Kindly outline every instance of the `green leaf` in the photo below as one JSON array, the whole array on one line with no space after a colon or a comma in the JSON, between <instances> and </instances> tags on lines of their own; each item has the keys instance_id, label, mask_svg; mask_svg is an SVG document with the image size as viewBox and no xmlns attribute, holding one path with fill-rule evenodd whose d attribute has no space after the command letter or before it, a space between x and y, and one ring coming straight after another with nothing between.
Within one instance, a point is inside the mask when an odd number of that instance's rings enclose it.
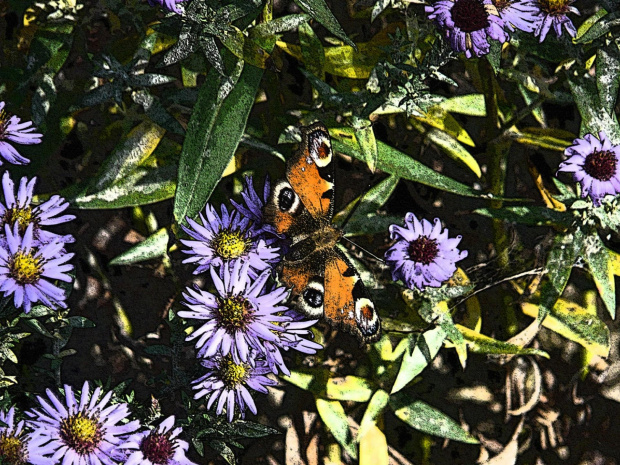
<instances>
[{"instance_id":1,"label":"green leaf","mask_svg":"<svg viewBox=\"0 0 620 465\"><path fill-rule=\"evenodd\" d=\"M601 8L591 16L584 21L578 29L576 35L572 40L576 41L580 40L584 35L587 32L591 29L593 25L597 23L603 17L609 13L605 8Z\"/></svg>"},{"instance_id":2,"label":"green leaf","mask_svg":"<svg viewBox=\"0 0 620 465\"><path fill-rule=\"evenodd\" d=\"M238 420L234 423L235 433L240 435L244 437L253 438L257 438L264 437L270 435L281 434L278 430L259 423L242 420Z\"/></svg>"},{"instance_id":3,"label":"green leaf","mask_svg":"<svg viewBox=\"0 0 620 465\"><path fill-rule=\"evenodd\" d=\"M572 341L581 345L593 354L606 358L609 354L610 348L610 332L608 327L596 314L597 310L596 295L594 291L586 291L585 299L588 303L588 308L583 307L575 302L560 298L556 303L543 321L543 326ZM540 309L535 303L522 303L522 311L527 315L537 319Z\"/></svg>"},{"instance_id":4,"label":"green leaf","mask_svg":"<svg viewBox=\"0 0 620 465\"><path fill-rule=\"evenodd\" d=\"M597 50L595 65L596 71L596 82L598 90L599 99L604 108L609 114L613 114L620 87L620 51L617 43L611 42L610 44Z\"/></svg>"},{"instance_id":5,"label":"green leaf","mask_svg":"<svg viewBox=\"0 0 620 465\"><path fill-rule=\"evenodd\" d=\"M361 421L356 440L357 442L375 425L378 418L388 404L390 396L386 391L379 389L372 395Z\"/></svg>"},{"instance_id":6,"label":"green leaf","mask_svg":"<svg viewBox=\"0 0 620 465\"><path fill-rule=\"evenodd\" d=\"M23 323L28 327L40 334L44 336L49 338L53 338L53 336L38 320L34 319L22 319Z\"/></svg>"},{"instance_id":7,"label":"green leaf","mask_svg":"<svg viewBox=\"0 0 620 465\"><path fill-rule=\"evenodd\" d=\"M352 47L356 48L355 43L349 39L333 14L329 9L325 1L326 0L295 0L295 3L304 11L323 25L326 29Z\"/></svg>"},{"instance_id":8,"label":"green leaf","mask_svg":"<svg viewBox=\"0 0 620 465\"><path fill-rule=\"evenodd\" d=\"M613 257L596 233L585 238L584 254L584 258L587 263L600 295L612 319L615 319L616 304L615 283L615 279L613 267Z\"/></svg>"},{"instance_id":9,"label":"green leaf","mask_svg":"<svg viewBox=\"0 0 620 465\"><path fill-rule=\"evenodd\" d=\"M162 228L153 234L140 243L134 246L128 250L122 253L110 261L110 265L129 265L165 256L167 252L167 248L169 237L168 232L166 228Z\"/></svg>"},{"instance_id":10,"label":"green leaf","mask_svg":"<svg viewBox=\"0 0 620 465\"><path fill-rule=\"evenodd\" d=\"M160 344L156 344L145 347L144 352L150 355L164 356L169 357L173 355L173 351L171 347L164 345Z\"/></svg>"},{"instance_id":11,"label":"green leaf","mask_svg":"<svg viewBox=\"0 0 620 465\"><path fill-rule=\"evenodd\" d=\"M580 44L590 42L610 32L611 28L620 26L620 12L614 12L609 14L604 15L599 19L595 16L598 20L584 32L580 35L578 35L573 39L573 43ZM583 27L578 31L581 33Z\"/></svg>"},{"instance_id":12,"label":"green leaf","mask_svg":"<svg viewBox=\"0 0 620 465\"><path fill-rule=\"evenodd\" d=\"M562 212L545 207L539 206L521 206L517 207L506 207L498 209L486 208L474 209L474 213L490 218L501 219L519 224L534 226L570 226L573 220L571 212Z\"/></svg>"},{"instance_id":13,"label":"green leaf","mask_svg":"<svg viewBox=\"0 0 620 465\"><path fill-rule=\"evenodd\" d=\"M478 440L466 431L455 421L440 411L419 400L412 401L410 395L402 393L391 397L390 401L390 405L393 409L396 416L413 428L425 433L453 440L471 444L479 444Z\"/></svg>"},{"instance_id":14,"label":"green leaf","mask_svg":"<svg viewBox=\"0 0 620 465\"><path fill-rule=\"evenodd\" d=\"M442 131L435 129L431 129L425 134L427 139L437 145L443 152L456 161L461 163L471 170L479 179L481 176L481 170L479 165L475 158L455 139L451 136Z\"/></svg>"},{"instance_id":15,"label":"green leaf","mask_svg":"<svg viewBox=\"0 0 620 465\"><path fill-rule=\"evenodd\" d=\"M325 396L330 399L335 400L362 402L367 402L370 398L372 394L372 386L369 381L361 377L349 375L349 376L330 378L327 382L325 388Z\"/></svg>"},{"instance_id":16,"label":"green leaf","mask_svg":"<svg viewBox=\"0 0 620 465\"><path fill-rule=\"evenodd\" d=\"M552 247L548 255L545 266L548 271L548 280L544 282L541 288L540 305L540 309L538 315L538 320L543 321L562 294L567 284L574 264L581 250L583 242L583 235L579 232L574 232L556 236Z\"/></svg>"},{"instance_id":17,"label":"green leaf","mask_svg":"<svg viewBox=\"0 0 620 465\"><path fill-rule=\"evenodd\" d=\"M509 354L532 355L538 355L546 358L550 358L548 354L541 350L530 348L524 348L517 345L502 341L497 340L479 333L467 327L457 324L456 326L462 334L471 352L487 354Z\"/></svg>"},{"instance_id":18,"label":"green leaf","mask_svg":"<svg viewBox=\"0 0 620 465\"><path fill-rule=\"evenodd\" d=\"M391 0L377 0L372 10L371 15L371 22L375 22L374 21L384 10L390 6L391 2Z\"/></svg>"},{"instance_id":19,"label":"green leaf","mask_svg":"<svg viewBox=\"0 0 620 465\"><path fill-rule=\"evenodd\" d=\"M85 317L79 316L71 316L66 319L66 320L69 325L70 326L74 328L91 328L96 326L94 322Z\"/></svg>"},{"instance_id":20,"label":"green leaf","mask_svg":"<svg viewBox=\"0 0 620 465\"><path fill-rule=\"evenodd\" d=\"M406 154L380 141L377 141L378 156L377 165L378 169L397 176L429 186L459 195L470 197L485 197L484 195L463 184L437 172ZM332 135L332 143L335 150L364 161L365 157L360 153L356 143L343 137L342 134L347 132L339 129L330 132Z\"/></svg>"},{"instance_id":21,"label":"green leaf","mask_svg":"<svg viewBox=\"0 0 620 465\"><path fill-rule=\"evenodd\" d=\"M236 465L236 461L234 453L230 447L224 442L216 439L209 439L208 445L217 452L218 452L223 459L230 465Z\"/></svg>"},{"instance_id":22,"label":"green leaf","mask_svg":"<svg viewBox=\"0 0 620 465\"><path fill-rule=\"evenodd\" d=\"M405 351L399 371L391 390L391 395L402 389L426 368L431 361L435 358L445 339L446 334L443 328L437 327L420 335L413 333L408 336L409 346Z\"/></svg>"},{"instance_id":23,"label":"green leaf","mask_svg":"<svg viewBox=\"0 0 620 465\"><path fill-rule=\"evenodd\" d=\"M536 147L563 152L568 146L572 145L572 141L575 137L572 133L554 128L524 128L519 130L514 127L508 131L509 138L519 143Z\"/></svg>"},{"instance_id":24,"label":"green leaf","mask_svg":"<svg viewBox=\"0 0 620 465\"><path fill-rule=\"evenodd\" d=\"M364 158L363 160L366 164L371 172L375 173L378 155L377 152L377 144L371 122L362 118L353 116L352 119L352 123L356 139L361 153Z\"/></svg>"},{"instance_id":25,"label":"green leaf","mask_svg":"<svg viewBox=\"0 0 620 465\"><path fill-rule=\"evenodd\" d=\"M437 105L448 112L473 116L486 117L486 108L483 94L467 94L448 98Z\"/></svg>"},{"instance_id":26,"label":"green leaf","mask_svg":"<svg viewBox=\"0 0 620 465\"><path fill-rule=\"evenodd\" d=\"M309 72L323 80L325 79L325 74L324 70L325 66L325 53L321 42L308 23L304 23L299 26L298 31L301 51L303 58L304 65Z\"/></svg>"},{"instance_id":27,"label":"green leaf","mask_svg":"<svg viewBox=\"0 0 620 465\"><path fill-rule=\"evenodd\" d=\"M490 44L490 50L487 58L496 75L501 68L501 61L502 45L499 41L493 40Z\"/></svg>"},{"instance_id":28,"label":"green leaf","mask_svg":"<svg viewBox=\"0 0 620 465\"><path fill-rule=\"evenodd\" d=\"M346 414L340 402L338 401L326 400L318 398L316 400L317 410L326 427L332 434L336 440L346 451L352 458L357 458L357 450L353 440Z\"/></svg>"},{"instance_id":29,"label":"green leaf","mask_svg":"<svg viewBox=\"0 0 620 465\"><path fill-rule=\"evenodd\" d=\"M210 71L199 93L199 97L189 122L180 160L177 189L174 207L174 217L178 223L184 222L186 217L194 218L204 207L220 179L226 167L233 156L243 135L249 113L253 105L263 73L262 69L241 63L237 66L241 69L237 77L230 80L223 78L215 70Z\"/></svg>"}]
</instances>

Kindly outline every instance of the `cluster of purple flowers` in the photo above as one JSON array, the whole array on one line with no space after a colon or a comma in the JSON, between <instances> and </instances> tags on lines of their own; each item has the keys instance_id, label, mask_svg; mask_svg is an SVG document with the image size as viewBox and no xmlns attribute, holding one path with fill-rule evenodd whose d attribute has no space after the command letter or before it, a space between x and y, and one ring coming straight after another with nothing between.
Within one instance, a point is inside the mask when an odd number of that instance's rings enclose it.
<instances>
[{"instance_id":1,"label":"cluster of purple flowers","mask_svg":"<svg viewBox=\"0 0 620 465\"><path fill-rule=\"evenodd\" d=\"M0 462L12 465L56 465L60 463L64 465L113 465L117 464L134 465L196 465L185 456L189 444L178 437L182 430L174 427L175 416L168 417L153 429L142 428L138 420L129 421L130 412L127 403L111 403L112 391L101 397L102 389L97 387L91 395L89 383L85 382L78 397L70 386L64 385L64 400L47 389L47 399L37 395L37 407L25 412L28 419L19 421L15 426L15 411L13 407L7 412L0 411L0 420L8 426L0 426Z\"/></svg>"},{"instance_id":2,"label":"cluster of purple flowers","mask_svg":"<svg viewBox=\"0 0 620 465\"><path fill-rule=\"evenodd\" d=\"M222 204L220 213L208 203L198 223L187 217L189 227L181 226L191 239L180 240L188 249L183 251L190 256L183 262L195 265L194 274L208 273L214 288L212 292L197 287L185 289L183 304L188 308L178 313L181 317L205 322L188 335L187 340L194 341L200 363L208 371L194 382L195 398L208 397L207 409L216 404L216 414L226 413L228 420L232 421L237 408L242 418L247 408L256 415L257 411L250 390L267 393L266 387L277 384L268 374L290 374L281 353L293 349L310 355L323 347L307 338L312 336L310 328L317 320L304 320L285 305L289 293L286 288L273 285L271 279L273 268L281 259L280 244L282 240L273 227L263 222L263 208L270 194L270 182L266 179L262 198L255 190L252 178L247 177L242 194L243 203L234 202L232 211Z\"/></svg>"},{"instance_id":3,"label":"cluster of purple flowers","mask_svg":"<svg viewBox=\"0 0 620 465\"><path fill-rule=\"evenodd\" d=\"M455 51L464 52L468 58L488 54L490 50L489 38L504 44L509 38L509 34L517 29L526 32L533 32L542 43L552 28L559 38L564 27L570 36L574 37L577 32L567 13L579 14L578 10L571 5L576 0L440 0L425 8L429 18L434 20L438 27L443 30L446 37Z\"/></svg>"}]
</instances>

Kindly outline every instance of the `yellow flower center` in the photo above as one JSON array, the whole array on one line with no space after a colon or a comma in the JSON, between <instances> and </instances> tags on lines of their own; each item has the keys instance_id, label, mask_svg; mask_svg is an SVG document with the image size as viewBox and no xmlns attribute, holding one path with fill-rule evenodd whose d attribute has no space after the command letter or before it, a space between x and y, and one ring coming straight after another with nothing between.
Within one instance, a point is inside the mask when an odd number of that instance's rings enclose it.
<instances>
[{"instance_id":1,"label":"yellow flower center","mask_svg":"<svg viewBox=\"0 0 620 465\"><path fill-rule=\"evenodd\" d=\"M240 328L242 328L247 324L252 311L252 304L245 298L238 296L228 296L230 297L217 299L219 303L218 310L219 322L230 331Z\"/></svg>"},{"instance_id":2,"label":"yellow flower center","mask_svg":"<svg viewBox=\"0 0 620 465\"><path fill-rule=\"evenodd\" d=\"M18 251L9 264L10 275L20 284L31 284L38 281L43 271L43 261L40 257L36 257L33 252L27 253L20 251Z\"/></svg>"},{"instance_id":3,"label":"yellow flower center","mask_svg":"<svg viewBox=\"0 0 620 465\"><path fill-rule=\"evenodd\" d=\"M0 463L12 465L25 465L27 459L23 444L21 440L14 436L7 436L3 434L0 437Z\"/></svg>"},{"instance_id":4,"label":"yellow flower center","mask_svg":"<svg viewBox=\"0 0 620 465\"><path fill-rule=\"evenodd\" d=\"M60 427L60 436L64 443L79 454L84 455L94 451L98 446L102 439L103 435L98 419L94 418L90 418L81 413L62 419Z\"/></svg>"},{"instance_id":5,"label":"yellow flower center","mask_svg":"<svg viewBox=\"0 0 620 465\"><path fill-rule=\"evenodd\" d=\"M225 357L220 365L219 376L226 386L231 389L237 386L243 382L249 374L250 370L250 366L244 363L237 365L230 356Z\"/></svg>"},{"instance_id":6,"label":"yellow flower center","mask_svg":"<svg viewBox=\"0 0 620 465\"><path fill-rule=\"evenodd\" d=\"M251 241L243 237L243 233L241 231L221 230L213 240L212 245L217 254L222 258L226 260L237 258L247 251Z\"/></svg>"},{"instance_id":7,"label":"yellow flower center","mask_svg":"<svg viewBox=\"0 0 620 465\"><path fill-rule=\"evenodd\" d=\"M0 139L2 139L7 126L10 119L11 115L3 109L1 110L0 111Z\"/></svg>"},{"instance_id":8,"label":"yellow flower center","mask_svg":"<svg viewBox=\"0 0 620 465\"><path fill-rule=\"evenodd\" d=\"M540 8L545 12L551 15L563 15L567 13L569 6L572 1L570 0L539 0Z\"/></svg>"},{"instance_id":9,"label":"yellow flower center","mask_svg":"<svg viewBox=\"0 0 620 465\"><path fill-rule=\"evenodd\" d=\"M12 209L6 211L4 217L4 221L12 227L16 222L19 226L19 230L22 235L24 233L28 225L32 223L36 218L32 211L32 207L20 208L13 207Z\"/></svg>"}]
</instances>

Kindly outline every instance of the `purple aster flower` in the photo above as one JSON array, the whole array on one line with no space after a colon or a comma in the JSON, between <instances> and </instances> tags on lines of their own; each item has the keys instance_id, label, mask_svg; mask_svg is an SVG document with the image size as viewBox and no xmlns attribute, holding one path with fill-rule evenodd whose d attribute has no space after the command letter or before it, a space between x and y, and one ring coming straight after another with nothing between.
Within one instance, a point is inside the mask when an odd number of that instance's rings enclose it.
<instances>
[{"instance_id":1,"label":"purple aster flower","mask_svg":"<svg viewBox=\"0 0 620 465\"><path fill-rule=\"evenodd\" d=\"M122 423L130 414L127 403L119 403L108 405L112 396L111 390L100 401L101 387L96 388L91 397L88 382L85 381L78 401L71 387L65 384L64 404L48 389L46 391L49 402L37 395L39 407L25 413L30 417L27 425L34 430L30 436L30 447L46 458L51 458L55 464L72 465L109 465L118 464L122 458L119 448L129 434L137 430L140 425L138 420ZM32 460L33 465L40 465L40 463Z\"/></svg>"},{"instance_id":2,"label":"purple aster flower","mask_svg":"<svg viewBox=\"0 0 620 465\"><path fill-rule=\"evenodd\" d=\"M73 269L73 265L65 263L73 257L74 253L63 253L63 242L54 242L34 247L33 224L28 225L22 237L19 232L19 225L15 223L13 230L5 223L5 241L0 242L0 291L4 293L4 297L14 294L14 307L19 308L23 307L25 314L30 311L32 304L39 301L52 308L62 307L66 308L64 291L49 280L58 280L70 282L72 278L66 273Z\"/></svg>"},{"instance_id":3,"label":"purple aster flower","mask_svg":"<svg viewBox=\"0 0 620 465\"><path fill-rule=\"evenodd\" d=\"M170 416L165 420L156 428L150 431L143 431L133 434L119 447L126 455L124 465L197 465L188 459L185 454L189 447L188 443L178 438L178 436L182 431L181 427L173 429L175 421L175 416Z\"/></svg>"},{"instance_id":4,"label":"purple aster flower","mask_svg":"<svg viewBox=\"0 0 620 465\"><path fill-rule=\"evenodd\" d=\"M183 10L176 4L184 2L186 0L148 0L149 4L152 6L156 5L163 6L169 10L179 14L183 13Z\"/></svg>"},{"instance_id":5,"label":"purple aster flower","mask_svg":"<svg viewBox=\"0 0 620 465\"><path fill-rule=\"evenodd\" d=\"M492 0L441 0L425 8L428 18L434 20L439 27L444 30L446 36L454 50L458 52L464 52L468 59L474 56L481 56L489 53L490 49L488 38L504 43L509 38L504 29L505 25L504 21L498 14L497 8L493 5Z\"/></svg>"},{"instance_id":6,"label":"purple aster flower","mask_svg":"<svg viewBox=\"0 0 620 465\"><path fill-rule=\"evenodd\" d=\"M539 41L543 42L552 26L559 38L562 33L562 26L564 26L571 37L575 37L577 31L571 20L566 15L570 12L579 15L579 11L574 7L570 6L576 0L537 0L536 2L543 13L540 18L534 35L539 36Z\"/></svg>"},{"instance_id":7,"label":"purple aster flower","mask_svg":"<svg viewBox=\"0 0 620 465\"><path fill-rule=\"evenodd\" d=\"M236 405L243 419L247 408L256 415L257 409L253 399L247 387L262 393L268 394L267 386L273 386L278 383L266 376L271 370L264 359L255 360L254 366L244 363L235 363L231 356L223 357L218 357L202 360L200 364L208 370L206 374L193 382L193 389L198 391L193 398L208 397L207 410L217 402L216 413L220 415L226 406L227 421L232 422Z\"/></svg>"},{"instance_id":8,"label":"purple aster flower","mask_svg":"<svg viewBox=\"0 0 620 465\"><path fill-rule=\"evenodd\" d=\"M29 145L41 143L42 134L31 132L35 130L30 120L21 124L21 119L15 115L11 115L4 110L5 102L1 100L0 105L0 157L13 164L19 165L28 164L29 160L18 153L16 149L6 141L10 141L18 144ZM0 158L0 166L3 163Z\"/></svg>"},{"instance_id":9,"label":"purple aster flower","mask_svg":"<svg viewBox=\"0 0 620 465\"><path fill-rule=\"evenodd\" d=\"M513 32L515 28L527 32L534 32L536 29L541 18L541 11L537 0L493 0L493 3L502 19L504 20L507 30Z\"/></svg>"},{"instance_id":10,"label":"purple aster flower","mask_svg":"<svg viewBox=\"0 0 620 465\"><path fill-rule=\"evenodd\" d=\"M33 233L35 244L42 243L49 243L53 241L67 243L74 242L73 235L62 236L43 229L42 226L49 226L64 223L75 219L74 215L57 216L69 207L69 203L56 194L46 201L36 206L31 206L35 186L37 179L36 177L28 181L27 177L22 177L16 194L15 186L9 172L5 171L2 180L2 187L4 195L4 204L0 203L0 228L4 229L4 225L8 224L10 228L19 223L19 231L23 234L29 224L33 224Z\"/></svg>"},{"instance_id":11,"label":"purple aster flower","mask_svg":"<svg viewBox=\"0 0 620 465\"><path fill-rule=\"evenodd\" d=\"M573 141L573 145L565 149L565 155L570 157L560 164L558 171L569 172L573 174L573 179L581 185L581 197L591 196L594 206L599 206L602 198L608 195L617 195L620 191L620 145L612 145L605 132L601 131L598 139L591 134L586 134L583 139L578 138Z\"/></svg>"},{"instance_id":12,"label":"purple aster flower","mask_svg":"<svg viewBox=\"0 0 620 465\"><path fill-rule=\"evenodd\" d=\"M252 221L252 228L254 236L264 238L269 246L279 238L283 238L277 232L273 225L264 223L263 212L264 207L268 200L271 190L270 182L268 175L265 179L263 190L263 197L261 198L254 188L252 176L245 176L244 183L244 188L241 193L244 204L240 204L231 199L231 203L241 214Z\"/></svg>"},{"instance_id":13,"label":"purple aster flower","mask_svg":"<svg viewBox=\"0 0 620 465\"><path fill-rule=\"evenodd\" d=\"M179 317L206 320L206 322L187 337L188 341L198 338L196 345L198 350L197 357L208 358L218 353L225 356L230 354L235 363L253 363L250 354L251 350L264 354L264 341L278 342L278 332L282 331L281 323L291 319L280 314L288 309L281 304L288 298L287 288L280 287L268 292L264 292L265 285L269 277L269 270L254 279L248 274L249 263L242 264L239 260L232 268L226 263L221 271L222 277L212 268L211 275L218 295L198 289L188 289L183 295L186 300L183 304L191 311L179 311Z\"/></svg>"},{"instance_id":14,"label":"purple aster flower","mask_svg":"<svg viewBox=\"0 0 620 465\"><path fill-rule=\"evenodd\" d=\"M195 240L181 240L182 243L191 249L183 251L191 256L182 262L199 264L193 274L200 274L212 267L220 267L224 262L232 263L239 261L249 262L250 266L250 271L254 277L260 272L269 268L280 260L279 248L268 246L263 238L256 240L250 226L250 219L241 217L238 211L229 212L225 205L221 205L221 218L211 205L207 204L205 210L206 218L200 212L201 225L190 218L186 218L191 228L182 225L182 229Z\"/></svg>"},{"instance_id":15,"label":"purple aster flower","mask_svg":"<svg viewBox=\"0 0 620 465\"><path fill-rule=\"evenodd\" d=\"M434 287L440 287L442 283L450 279L456 270L456 262L464 259L467 255L467 251L461 252L456 248L462 237L448 238L448 229L442 230L440 219L434 219L434 225L424 218L420 222L413 213L406 213L404 228L397 225L391 225L389 229L391 238L397 240L385 253L386 262L391 269L393 280L401 279L410 290L415 287L422 290L427 286Z\"/></svg>"},{"instance_id":16,"label":"purple aster flower","mask_svg":"<svg viewBox=\"0 0 620 465\"><path fill-rule=\"evenodd\" d=\"M43 457L35 451L31 450L28 436L24 434L24 420L20 421L15 427L15 410L12 406L8 412L0 411L0 420L8 426L0 428L0 463L14 465L25 465L31 463L43 465L55 465L54 461Z\"/></svg>"}]
</instances>

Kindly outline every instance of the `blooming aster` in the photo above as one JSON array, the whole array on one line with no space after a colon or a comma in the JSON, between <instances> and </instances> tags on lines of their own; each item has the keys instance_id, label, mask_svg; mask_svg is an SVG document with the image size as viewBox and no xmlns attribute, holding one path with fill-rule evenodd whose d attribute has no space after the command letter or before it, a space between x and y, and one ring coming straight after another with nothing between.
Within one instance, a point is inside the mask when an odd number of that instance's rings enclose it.
<instances>
[{"instance_id":1,"label":"blooming aster","mask_svg":"<svg viewBox=\"0 0 620 465\"><path fill-rule=\"evenodd\" d=\"M552 26L559 38L562 33L562 26L564 26L571 37L575 37L577 30L566 14L570 12L579 15L579 11L574 7L570 6L576 0L537 0L537 3L542 12L542 15L538 23L535 33L536 36L539 36L539 41L543 42Z\"/></svg>"},{"instance_id":2,"label":"blooming aster","mask_svg":"<svg viewBox=\"0 0 620 465\"><path fill-rule=\"evenodd\" d=\"M29 160L18 153L16 149L6 141L10 141L18 144L29 145L41 143L42 134L31 132L35 130L30 120L21 124L21 119L15 115L11 115L4 110L5 102L1 100L0 105L0 158L3 158L10 163L19 165L28 164ZM3 163L0 159L0 165Z\"/></svg>"},{"instance_id":3,"label":"blooming aster","mask_svg":"<svg viewBox=\"0 0 620 465\"><path fill-rule=\"evenodd\" d=\"M176 4L184 2L186 0L148 0L150 5L152 6L157 5L163 6L169 10L179 14L183 13L183 10Z\"/></svg>"},{"instance_id":4,"label":"blooming aster","mask_svg":"<svg viewBox=\"0 0 620 465\"><path fill-rule=\"evenodd\" d=\"M507 29L512 32L515 28L527 32L534 32L536 29L541 18L541 11L537 0L493 0L493 3L497 10L500 16L504 21Z\"/></svg>"},{"instance_id":5,"label":"blooming aster","mask_svg":"<svg viewBox=\"0 0 620 465\"><path fill-rule=\"evenodd\" d=\"M578 138L573 141L573 145L565 149L565 155L570 157L560 164L558 171L573 173L573 179L581 185L581 197L591 196L594 206L599 206L602 198L608 195L617 195L620 191L620 146L612 144L605 132L601 131L598 139L591 134L586 134L582 139Z\"/></svg>"},{"instance_id":6,"label":"blooming aster","mask_svg":"<svg viewBox=\"0 0 620 465\"><path fill-rule=\"evenodd\" d=\"M165 420L156 428L150 431L143 431L133 434L119 447L126 455L124 465L197 465L188 459L185 454L189 447L188 443L178 438L178 436L182 431L181 427L173 429L175 421L175 416L170 416Z\"/></svg>"},{"instance_id":7,"label":"blooming aster","mask_svg":"<svg viewBox=\"0 0 620 465\"><path fill-rule=\"evenodd\" d=\"M406 213L404 228L397 225L391 225L389 229L391 238L397 240L385 253L386 262L391 269L392 277L395 281L401 279L411 290L415 287L422 290L427 286L434 287L440 287L442 283L450 279L456 270L456 262L464 259L467 255L467 251L460 251L456 248L462 237L449 238L447 229L442 230L440 219L434 219L434 225L424 218L420 222L413 213Z\"/></svg>"},{"instance_id":8,"label":"blooming aster","mask_svg":"<svg viewBox=\"0 0 620 465\"><path fill-rule=\"evenodd\" d=\"M34 430L30 436L30 447L45 457L53 459L55 464L72 465L117 465L122 458L119 448L129 434L137 430L140 425L138 420L121 424L130 414L127 403L108 404L112 396L111 390L100 401L101 387L96 388L91 397L88 382L85 382L78 402L71 386L65 385L65 403L61 402L48 388L46 391L49 402L37 395L39 407L25 413L30 417L27 425ZM30 461L35 465L39 465L39 462Z\"/></svg>"},{"instance_id":9,"label":"blooming aster","mask_svg":"<svg viewBox=\"0 0 620 465\"><path fill-rule=\"evenodd\" d=\"M67 215L57 216L69 207L69 203L56 194L46 201L36 206L31 206L35 186L37 179L36 177L29 181L27 177L22 177L17 191L8 171L5 172L2 178L2 187L4 195L4 204L0 203L0 228L4 229L5 223L12 227L18 223L20 233L24 233L28 225L33 224L34 243L48 243L54 241L67 243L74 242L73 236L69 235L62 236L43 229L42 226L49 226L64 223L75 219L75 215Z\"/></svg>"},{"instance_id":10,"label":"blooming aster","mask_svg":"<svg viewBox=\"0 0 620 465\"><path fill-rule=\"evenodd\" d=\"M269 224L264 223L263 212L264 207L268 200L271 190L271 186L268 175L265 179L263 190L263 197L261 198L254 188L253 178L250 176L245 176L244 183L244 188L241 193L243 204L238 203L231 199L231 204L244 216L248 218L252 221L252 227L254 236L264 238L266 241L267 245L271 245L279 236L274 226Z\"/></svg>"},{"instance_id":11,"label":"blooming aster","mask_svg":"<svg viewBox=\"0 0 620 465\"><path fill-rule=\"evenodd\" d=\"M0 463L10 465L25 465L29 463L40 465L54 465L53 460L44 458L29 447L28 435L24 435L24 422L22 419L15 427L15 410L12 406L8 412L0 411L0 420L8 426L4 427L0 426Z\"/></svg>"},{"instance_id":12,"label":"blooming aster","mask_svg":"<svg viewBox=\"0 0 620 465\"><path fill-rule=\"evenodd\" d=\"M493 5L492 0L441 0L425 8L428 18L434 20L439 27L443 29L453 49L458 52L464 52L468 58L475 56L481 56L489 53L490 49L488 38L504 43L509 38L504 29L505 25L504 21L498 14L497 8Z\"/></svg>"},{"instance_id":13,"label":"blooming aster","mask_svg":"<svg viewBox=\"0 0 620 465\"><path fill-rule=\"evenodd\" d=\"M265 359L256 360L253 367L246 363L235 363L231 356L223 357L217 356L210 359L205 359L200 362L207 370L207 374L192 382L193 388L198 391L193 398L208 397L207 410L217 402L216 411L218 415L222 414L225 406L229 423L233 420L236 405L243 419L247 408L256 415L257 409L248 387L262 393L268 393L266 386L273 386L278 383L265 376L271 371Z\"/></svg>"},{"instance_id":14,"label":"blooming aster","mask_svg":"<svg viewBox=\"0 0 620 465\"><path fill-rule=\"evenodd\" d=\"M191 256L182 262L199 264L193 274L199 274L214 266L218 267L226 262L247 261L250 265L250 271L255 277L260 272L269 268L280 259L279 248L268 246L263 239L256 240L251 229L250 219L241 217L238 211L229 212L225 205L221 205L221 217L211 205L207 204L205 211L206 218L200 212L201 225L190 218L186 218L190 228L182 225L183 230L195 240L181 240L182 243L191 249L183 251Z\"/></svg>"},{"instance_id":15,"label":"blooming aster","mask_svg":"<svg viewBox=\"0 0 620 465\"><path fill-rule=\"evenodd\" d=\"M250 354L251 350L264 353L263 341L277 342L279 333L283 329L278 324L291 319L280 314L288 309L281 304L288 298L288 291L283 286L268 292L263 292L270 273L266 271L255 280L248 274L249 263L242 264L238 261L234 266L224 265L221 272L222 278L212 267L211 274L218 295L198 289L188 289L183 295L186 301L182 303L191 311L179 311L179 317L206 320L206 322L187 337L187 341L198 338L196 345L200 359L211 357L218 352L225 356L230 354L235 363L253 363Z\"/></svg>"},{"instance_id":16,"label":"blooming aster","mask_svg":"<svg viewBox=\"0 0 620 465\"><path fill-rule=\"evenodd\" d=\"M22 237L19 232L19 226L16 222L13 228L5 224L5 241L0 242L0 291L4 293L4 297L14 295L14 307L19 308L23 307L25 314L30 311L32 304L39 301L52 308L60 307L66 308L64 291L49 281L58 280L70 282L72 278L66 273L73 269L73 265L65 263L73 257L74 253L63 253L63 243L57 242L43 244L38 247L34 246L33 229L33 224L28 225Z\"/></svg>"}]
</instances>

